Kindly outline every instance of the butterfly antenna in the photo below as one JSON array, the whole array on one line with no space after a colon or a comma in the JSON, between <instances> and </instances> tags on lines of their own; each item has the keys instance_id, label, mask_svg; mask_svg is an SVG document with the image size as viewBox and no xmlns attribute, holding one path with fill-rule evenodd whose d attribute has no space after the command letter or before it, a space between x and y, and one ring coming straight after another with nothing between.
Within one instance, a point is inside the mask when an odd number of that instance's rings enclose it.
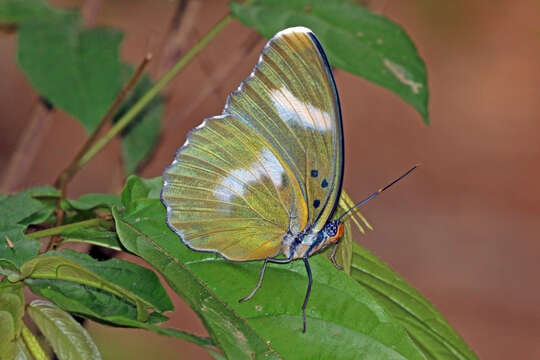
<instances>
[{"instance_id":1,"label":"butterfly antenna","mask_svg":"<svg viewBox=\"0 0 540 360\"><path fill-rule=\"evenodd\" d=\"M407 176L415 170L419 165L415 165L403 174L385 186L379 189L375 192L370 195L369 196L353 206L340 216L337 220L340 221L347 215L349 214L355 209L361 206L378 195L386 190Z\"/></svg>"}]
</instances>

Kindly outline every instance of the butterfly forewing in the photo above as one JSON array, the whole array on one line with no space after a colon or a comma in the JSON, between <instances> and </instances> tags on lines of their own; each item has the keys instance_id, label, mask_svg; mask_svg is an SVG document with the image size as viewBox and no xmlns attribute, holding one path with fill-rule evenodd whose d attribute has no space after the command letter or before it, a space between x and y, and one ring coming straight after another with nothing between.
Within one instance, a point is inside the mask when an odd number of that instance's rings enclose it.
<instances>
[{"instance_id":1,"label":"butterfly forewing","mask_svg":"<svg viewBox=\"0 0 540 360\"><path fill-rule=\"evenodd\" d=\"M165 171L162 197L167 209L167 220L170 227L179 234L187 245L196 250L216 252L231 260L253 260L275 256L280 252L282 238L289 231L294 235L310 226L317 231L322 228L333 211L341 189L343 150L343 139L339 103L330 68L317 40L309 30L304 28L293 28L279 33L266 45L253 72L228 99L223 115L208 119L191 133L169 168Z\"/></svg>"}]
</instances>

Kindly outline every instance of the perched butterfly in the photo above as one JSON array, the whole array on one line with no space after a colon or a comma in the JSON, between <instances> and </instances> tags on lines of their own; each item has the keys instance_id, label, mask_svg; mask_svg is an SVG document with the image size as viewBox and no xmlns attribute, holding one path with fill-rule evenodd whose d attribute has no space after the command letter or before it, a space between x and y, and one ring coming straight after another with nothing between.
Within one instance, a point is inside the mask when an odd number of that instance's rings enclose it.
<instances>
[{"instance_id":1,"label":"perched butterfly","mask_svg":"<svg viewBox=\"0 0 540 360\"><path fill-rule=\"evenodd\" d=\"M228 98L222 115L206 119L202 124L190 132L185 143L178 151L173 162L165 171L162 199L167 209L167 223L190 249L217 253L231 261L264 260L258 284L242 302L252 297L261 285L267 262L288 263L298 258L304 261L309 280L302 311L304 333L306 326L305 311L311 290L312 276L308 260L310 256L332 244L337 244L344 230L343 218L351 209L332 221L342 190L344 159L344 143L340 104L330 65L321 45L313 33L305 27L294 27L279 32L266 44L253 71ZM359 206L397 181L379 190L354 207Z\"/></svg>"}]
</instances>

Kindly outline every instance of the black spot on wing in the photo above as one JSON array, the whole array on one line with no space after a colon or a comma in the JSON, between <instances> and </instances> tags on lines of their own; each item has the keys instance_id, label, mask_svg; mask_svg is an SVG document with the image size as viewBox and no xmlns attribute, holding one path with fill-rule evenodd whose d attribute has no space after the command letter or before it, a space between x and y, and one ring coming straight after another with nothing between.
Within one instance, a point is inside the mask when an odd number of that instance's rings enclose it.
<instances>
[{"instance_id":1,"label":"black spot on wing","mask_svg":"<svg viewBox=\"0 0 540 360\"><path fill-rule=\"evenodd\" d=\"M318 175L318 170L314 169L315 170L311 170L311 177L312 177L316 178Z\"/></svg>"},{"instance_id":2,"label":"black spot on wing","mask_svg":"<svg viewBox=\"0 0 540 360\"><path fill-rule=\"evenodd\" d=\"M326 188L328 185L328 183L326 179L323 179L322 184L321 182L321 187L324 188Z\"/></svg>"},{"instance_id":3,"label":"black spot on wing","mask_svg":"<svg viewBox=\"0 0 540 360\"><path fill-rule=\"evenodd\" d=\"M318 208L320 204L320 200L316 199L318 200L314 200L313 205L314 208Z\"/></svg>"}]
</instances>

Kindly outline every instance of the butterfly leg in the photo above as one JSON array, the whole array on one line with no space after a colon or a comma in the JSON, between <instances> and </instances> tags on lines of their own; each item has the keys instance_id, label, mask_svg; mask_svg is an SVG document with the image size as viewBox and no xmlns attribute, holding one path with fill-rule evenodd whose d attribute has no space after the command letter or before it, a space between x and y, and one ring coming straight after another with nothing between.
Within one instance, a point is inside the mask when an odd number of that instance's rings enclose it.
<instances>
[{"instance_id":1,"label":"butterfly leg","mask_svg":"<svg viewBox=\"0 0 540 360\"><path fill-rule=\"evenodd\" d=\"M243 298L239 299L239 303L247 301L253 297L260 287L261 287L265 271L269 258L265 259L263 265L261 269L259 278L258 282L256 286L251 292L249 295Z\"/></svg>"},{"instance_id":2,"label":"butterfly leg","mask_svg":"<svg viewBox=\"0 0 540 360\"><path fill-rule=\"evenodd\" d=\"M266 258L261 269L259 279L257 284L255 288L253 289L249 295L243 298L239 299L239 303L247 301L253 297L260 287L261 287L266 267L268 262L279 263L283 264L288 263L292 261L292 259L288 258L282 259L284 258Z\"/></svg>"},{"instance_id":3,"label":"butterfly leg","mask_svg":"<svg viewBox=\"0 0 540 360\"><path fill-rule=\"evenodd\" d=\"M305 310L307 306L307 304L309 300L312 284L312 275L307 256L302 258L305 264L306 270L308 277L308 285L304 301L302 308L303 322L303 328L302 332L306 333L306 317Z\"/></svg>"},{"instance_id":4,"label":"butterfly leg","mask_svg":"<svg viewBox=\"0 0 540 360\"><path fill-rule=\"evenodd\" d=\"M339 270L343 270L343 267L336 263L335 257L338 247L339 243L336 243L333 248L332 251L331 256L330 254L330 259L335 267L336 268Z\"/></svg>"}]
</instances>

